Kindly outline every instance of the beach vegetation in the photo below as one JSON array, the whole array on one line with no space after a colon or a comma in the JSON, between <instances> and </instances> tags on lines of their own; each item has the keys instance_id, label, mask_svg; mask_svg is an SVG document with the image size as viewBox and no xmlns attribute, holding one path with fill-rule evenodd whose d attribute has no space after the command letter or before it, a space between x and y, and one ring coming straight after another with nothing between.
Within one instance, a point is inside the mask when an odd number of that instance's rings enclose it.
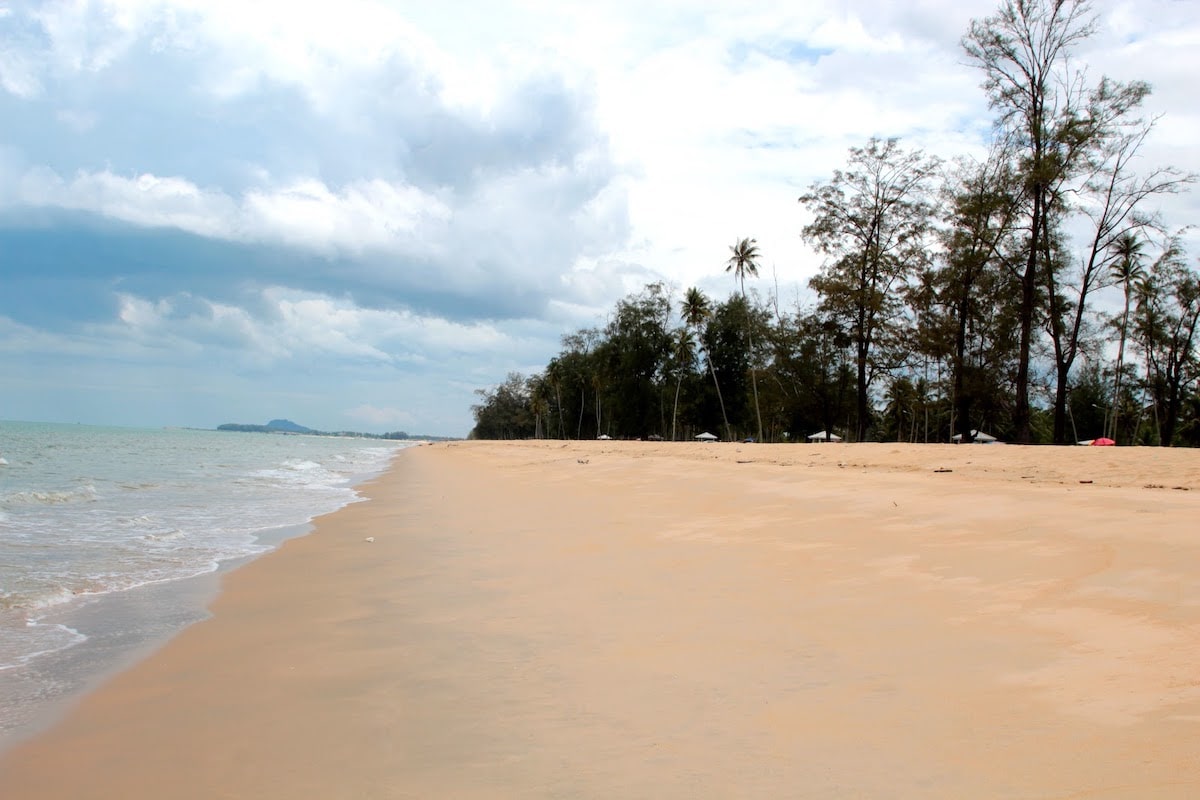
<instances>
[{"instance_id":1,"label":"beach vegetation","mask_svg":"<svg viewBox=\"0 0 1200 800\"><path fill-rule=\"evenodd\" d=\"M535 422L535 414L530 380L518 373L510 373L504 382L493 388L477 390L480 401L473 408L476 423L470 438L485 439L520 439L533 438L538 431Z\"/></svg>"},{"instance_id":2,"label":"beach vegetation","mask_svg":"<svg viewBox=\"0 0 1200 800\"><path fill-rule=\"evenodd\" d=\"M1030 423L1030 374L1041 274L1052 248L1048 246L1050 221L1067 179L1080 168L1087 139L1087 124L1080 116L1085 100L1080 75L1071 73L1068 60L1071 51L1095 31L1087 0L1004 0L994 16L972 22L962 44L967 55L984 74L984 88L992 108L997 113L996 126L999 134L1010 146L1022 180L1023 262L1017 278L1020 291L1018 306L1020 334L1012 416L1014 438L1019 442L1032 442Z\"/></svg>"},{"instance_id":3,"label":"beach vegetation","mask_svg":"<svg viewBox=\"0 0 1200 800\"><path fill-rule=\"evenodd\" d=\"M1146 405L1153 413L1154 438L1161 444L1172 444L1181 422L1181 413L1190 402L1188 395L1200 380L1200 343L1197 338L1200 321L1200 276L1186 264L1175 240L1171 243L1154 263L1138 291L1137 321L1139 334L1146 357L1146 390L1153 402Z\"/></svg>"},{"instance_id":4,"label":"beach vegetation","mask_svg":"<svg viewBox=\"0 0 1200 800\"><path fill-rule=\"evenodd\" d=\"M681 307L681 312L683 323L686 329L701 332L705 331L709 320L712 314L712 310L708 298L698 289L693 287L688 290L683 299ZM713 382L724 428L728 439L732 440L733 436L713 361L707 350L703 350L705 357ZM702 334L699 340L702 346L705 340Z\"/></svg>"},{"instance_id":5,"label":"beach vegetation","mask_svg":"<svg viewBox=\"0 0 1200 800\"><path fill-rule=\"evenodd\" d=\"M831 180L816 183L799 199L814 219L802 229L805 240L828 259L818 274L809 281L825 311L841 320L853 339L856 374L855 439L868 439L872 421L871 388L880 375L895 365L895 350L890 345L905 310L899 289L931 257L928 243L935 207L931 199L932 183L939 161L917 150L905 151L896 140L871 138L864 147L851 149L846 170L835 170Z\"/></svg>"},{"instance_id":6,"label":"beach vegetation","mask_svg":"<svg viewBox=\"0 0 1200 800\"><path fill-rule=\"evenodd\" d=\"M1113 259L1110 268L1110 277L1122 289L1123 303L1122 313L1115 324L1119 332L1118 354L1114 371L1113 410L1111 425L1105 435L1115 440L1121 408L1127 405L1122 390L1125 377L1125 355L1134 290L1146 277L1142 238L1134 232L1127 232L1116 237L1112 246Z\"/></svg>"},{"instance_id":7,"label":"beach vegetation","mask_svg":"<svg viewBox=\"0 0 1200 800\"><path fill-rule=\"evenodd\" d=\"M1159 119L1145 109L1152 91L1145 81L1090 77L1071 60L1097 28L1089 0L1001 0L994 14L971 22L962 40L967 69L976 70L994 118L983 152L973 157L927 153L885 136L873 136L798 198L805 214L800 236L824 261L790 309L746 283L759 275L763 252L753 237L736 240L723 267L735 278L735 290L723 301L692 287L678 295L659 282L618 301L604 325L569 333L543 373L510 379L480 396L474 436L658 438L685 441L704 431L721 432L725 440L802 441L816 431L838 431L847 441L970 442L980 429L1011 443L1065 444L1107 436L1121 445L1200 445L1200 276L1177 227L1196 220L1163 220L1157 201L1190 188L1197 176L1146 162L1144 146Z\"/></svg>"},{"instance_id":8,"label":"beach vegetation","mask_svg":"<svg viewBox=\"0 0 1200 800\"><path fill-rule=\"evenodd\" d=\"M746 305L745 280L746 276L757 277L758 273L760 254L756 239L742 238L730 247L731 255L727 260L726 271L732 272L738 284L744 305ZM757 426L758 440L763 441L763 430L757 382L757 374L754 363L756 359L753 334L753 325L749 323L748 314L746 331L747 339L747 351L749 356L751 380Z\"/></svg>"}]
</instances>

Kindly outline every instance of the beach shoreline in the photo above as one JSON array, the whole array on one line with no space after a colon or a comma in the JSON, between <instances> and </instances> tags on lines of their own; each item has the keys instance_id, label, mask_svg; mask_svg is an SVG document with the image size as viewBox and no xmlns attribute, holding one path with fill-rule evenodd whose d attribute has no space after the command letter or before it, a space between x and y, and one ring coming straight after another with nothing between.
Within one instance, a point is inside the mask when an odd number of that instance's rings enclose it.
<instances>
[{"instance_id":1,"label":"beach shoreline","mask_svg":"<svg viewBox=\"0 0 1200 800\"><path fill-rule=\"evenodd\" d=\"M6 691L7 709L15 714L0 730L0 755L51 728L85 697L122 672L144 660L192 625L210 618L210 606L219 595L225 576L272 552L287 540L308 535L313 529L311 522L286 525L261 531L255 538L270 550L217 563L213 570L184 578L151 583L82 599L67 607L42 615L40 624L61 625L76 631L88 631L83 642L33 660L30 664L0 674L21 689ZM55 687L52 693L47 691L46 685Z\"/></svg>"},{"instance_id":2,"label":"beach shoreline","mask_svg":"<svg viewBox=\"0 0 1200 800\"><path fill-rule=\"evenodd\" d=\"M612 797L781 796L1000 797L1032 796L1187 797L1200 792L1200 684L1191 673L1200 653L1200 545L1192 540L1200 498L1200 452L1176 450L877 444L772 445L541 441L446 443L409 448L359 491L367 499L315 520L313 531L224 576L210 616L93 691L49 730L0 754L0 795L16 797Z\"/></svg>"}]
</instances>

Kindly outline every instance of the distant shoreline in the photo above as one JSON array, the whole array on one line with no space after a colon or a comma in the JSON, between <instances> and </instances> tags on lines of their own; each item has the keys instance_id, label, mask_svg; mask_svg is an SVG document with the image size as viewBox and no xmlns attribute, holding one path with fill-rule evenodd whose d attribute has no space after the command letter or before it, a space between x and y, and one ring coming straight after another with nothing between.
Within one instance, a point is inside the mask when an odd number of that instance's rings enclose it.
<instances>
[{"instance_id":1,"label":"distant shoreline","mask_svg":"<svg viewBox=\"0 0 1200 800\"><path fill-rule=\"evenodd\" d=\"M411 434L401 431L380 434L352 431L323 431L309 428L291 423L287 427L274 425L270 423L264 425L236 423L223 423L213 430L228 432L267 433L299 435L329 436L347 438L360 438L402 441L457 441L458 439L451 437Z\"/></svg>"}]
</instances>

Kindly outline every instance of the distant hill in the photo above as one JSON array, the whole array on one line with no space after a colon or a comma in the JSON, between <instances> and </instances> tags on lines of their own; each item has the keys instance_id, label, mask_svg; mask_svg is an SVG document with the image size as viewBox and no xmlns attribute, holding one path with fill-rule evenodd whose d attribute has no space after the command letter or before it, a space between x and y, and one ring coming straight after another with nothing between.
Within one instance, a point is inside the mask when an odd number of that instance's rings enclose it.
<instances>
[{"instance_id":1,"label":"distant hill","mask_svg":"<svg viewBox=\"0 0 1200 800\"><path fill-rule=\"evenodd\" d=\"M265 425L232 423L220 424L216 430L223 431L287 434L306 434L310 435L369 438L397 440L453 441L457 437L450 437L415 434L411 435L403 431L399 431L377 434L349 431L329 432L308 428L286 419L273 419Z\"/></svg>"},{"instance_id":2,"label":"distant hill","mask_svg":"<svg viewBox=\"0 0 1200 800\"><path fill-rule=\"evenodd\" d=\"M228 423L218 426L217 430L226 431L251 432L272 432L295 433L316 434L321 432L300 425L287 419L273 419L265 425L250 424Z\"/></svg>"},{"instance_id":3,"label":"distant hill","mask_svg":"<svg viewBox=\"0 0 1200 800\"><path fill-rule=\"evenodd\" d=\"M303 426L286 419L274 419L267 423L266 427L268 430L281 431L296 433L314 433L314 430Z\"/></svg>"}]
</instances>

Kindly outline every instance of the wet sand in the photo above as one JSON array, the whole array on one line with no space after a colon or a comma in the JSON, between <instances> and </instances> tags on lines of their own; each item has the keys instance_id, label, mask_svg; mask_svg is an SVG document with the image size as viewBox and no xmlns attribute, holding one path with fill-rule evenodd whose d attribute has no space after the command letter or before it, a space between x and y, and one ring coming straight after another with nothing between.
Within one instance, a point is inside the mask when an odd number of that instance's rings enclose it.
<instances>
[{"instance_id":1,"label":"wet sand","mask_svg":"<svg viewBox=\"0 0 1200 800\"><path fill-rule=\"evenodd\" d=\"M531 442L438 444L405 450L389 473L365 489L370 499L318 520L316 531L227 576L213 615L85 698L64 720L0 758L0 798L693 798L697 797L1182 798L1200 796L1200 451L921 445L767 445Z\"/></svg>"}]
</instances>

